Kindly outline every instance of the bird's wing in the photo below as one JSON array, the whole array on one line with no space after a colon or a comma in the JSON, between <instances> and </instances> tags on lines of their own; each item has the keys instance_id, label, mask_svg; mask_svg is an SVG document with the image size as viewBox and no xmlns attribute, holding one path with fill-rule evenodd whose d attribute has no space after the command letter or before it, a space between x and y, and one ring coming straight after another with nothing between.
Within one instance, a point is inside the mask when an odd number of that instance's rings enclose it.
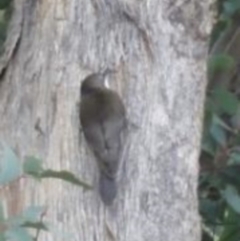
<instances>
[{"instance_id":1,"label":"bird's wing","mask_svg":"<svg viewBox=\"0 0 240 241\"><path fill-rule=\"evenodd\" d=\"M98 159L101 160L101 164L104 163L104 169L111 174L115 174L117 170L119 158L120 158L122 148L121 133L125 127L126 122L125 117L125 112L124 107L119 96L114 93L108 90L108 91L98 95L94 95L94 102L92 98L86 98L81 104L81 120L85 136L91 148L95 154Z\"/></svg>"}]
</instances>

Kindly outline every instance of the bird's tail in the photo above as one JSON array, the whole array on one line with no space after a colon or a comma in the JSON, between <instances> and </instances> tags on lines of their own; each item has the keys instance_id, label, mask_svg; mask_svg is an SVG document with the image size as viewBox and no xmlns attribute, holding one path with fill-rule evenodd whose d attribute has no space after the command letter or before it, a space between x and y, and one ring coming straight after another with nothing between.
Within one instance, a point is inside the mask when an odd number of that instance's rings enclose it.
<instances>
[{"instance_id":1,"label":"bird's tail","mask_svg":"<svg viewBox=\"0 0 240 241\"><path fill-rule=\"evenodd\" d=\"M104 204L109 206L110 205L112 204L115 197L116 197L117 191L117 186L116 181L114 177L110 177L103 172L101 172L100 175L99 186L99 190L101 198Z\"/></svg>"}]
</instances>

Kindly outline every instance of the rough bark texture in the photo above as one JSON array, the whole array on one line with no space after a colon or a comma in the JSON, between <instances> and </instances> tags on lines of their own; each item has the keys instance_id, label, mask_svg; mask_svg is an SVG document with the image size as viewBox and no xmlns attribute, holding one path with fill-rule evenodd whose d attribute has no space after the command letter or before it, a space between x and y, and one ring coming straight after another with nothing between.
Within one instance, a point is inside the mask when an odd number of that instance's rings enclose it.
<instances>
[{"instance_id":1,"label":"rough bark texture","mask_svg":"<svg viewBox=\"0 0 240 241\"><path fill-rule=\"evenodd\" d=\"M174 241L200 240L200 235L197 198L198 159L206 77L206 63L209 33L211 29L210 1L206 0L131 1L117 0L76 0L68 1L18 0L15 4L22 9L22 24L11 59L5 63L5 68L0 87L0 138L14 148L21 157L31 154L43 158L46 167L69 170L97 188L98 173L97 166L80 130L78 115L79 90L81 81L86 75L107 68L115 69L116 73L110 85L121 94L126 105L130 122L129 138L123 156L124 163L119 180L119 193L114 204L110 209L103 206L96 190L85 192L81 189L58 181L45 181L37 188L36 184L25 186L20 184L13 192L19 191L18 202L23 206L31 202L49 205L47 217L58 229L71 235L67 240L85 240L89 241L104 240L135 241L155 240ZM42 240L57 240L50 235L42 235Z\"/></svg>"}]
</instances>

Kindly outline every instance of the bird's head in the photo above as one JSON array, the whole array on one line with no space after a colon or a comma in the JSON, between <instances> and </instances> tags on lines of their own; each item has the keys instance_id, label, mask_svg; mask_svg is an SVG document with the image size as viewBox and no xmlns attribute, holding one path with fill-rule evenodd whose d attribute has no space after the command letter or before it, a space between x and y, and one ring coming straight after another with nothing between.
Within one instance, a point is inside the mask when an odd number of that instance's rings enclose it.
<instances>
[{"instance_id":1,"label":"bird's head","mask_svg":"<svg viewBox=\"0 0 240 241\"><path fill-rule=\"evenodd\" d=\"M95 90L100 89L109 89L108 75L114 72L114 71L108 69L101 73L95 73L88 76L83 80L81 87L81 94L86 94L90 93Z\"/></svg>"}]
</instances>

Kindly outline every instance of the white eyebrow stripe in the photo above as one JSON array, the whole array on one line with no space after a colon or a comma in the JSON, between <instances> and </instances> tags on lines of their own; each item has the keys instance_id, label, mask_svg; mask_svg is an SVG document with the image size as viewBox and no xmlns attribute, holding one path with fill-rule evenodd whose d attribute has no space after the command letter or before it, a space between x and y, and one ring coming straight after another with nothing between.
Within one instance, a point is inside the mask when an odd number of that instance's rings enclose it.
<instances>
[{"instance_id":1,"label":"white eyebrow stripe","mask_svg":"<svg viewBox=\"0 0 240 241\"><path fill-rule=\"evenodd\" d=\"M108 78L107 79L105 76L104 85L107 89L110 89L110 87L109 83Z\"/></svg>"}]
</instances>

